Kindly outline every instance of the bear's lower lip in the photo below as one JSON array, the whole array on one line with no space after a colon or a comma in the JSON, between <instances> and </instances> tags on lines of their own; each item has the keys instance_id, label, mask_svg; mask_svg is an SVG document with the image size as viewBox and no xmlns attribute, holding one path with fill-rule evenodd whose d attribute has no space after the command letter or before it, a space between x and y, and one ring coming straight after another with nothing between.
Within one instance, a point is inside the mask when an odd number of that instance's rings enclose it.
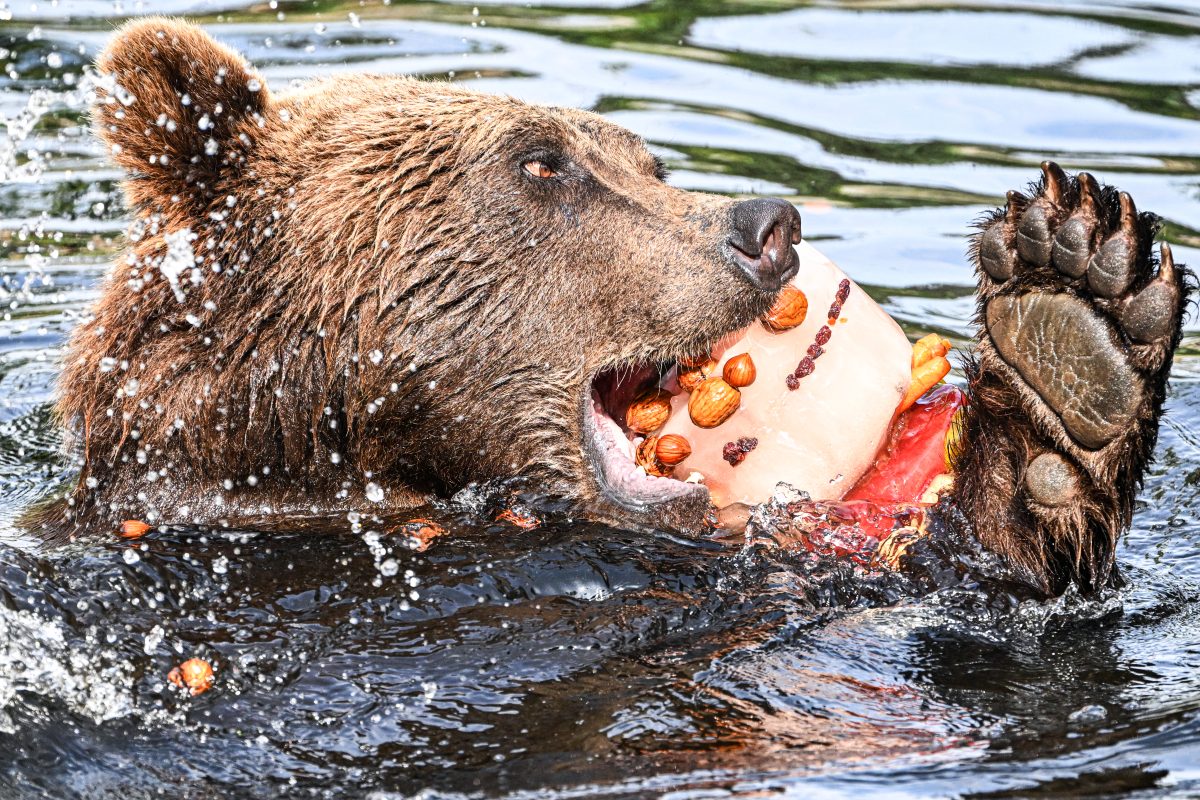
<instances>
[{"instance_id":1,"label":"bear's lower lip","mask_svg":"<svg viewBox=\"0 0 1200 800\"><path fill-rule=\"evenodd\" d=\"M687 482L671 477L659 477L649 474L636 463L633 443L612 414L626 407L634 396L657 378L662 365L648 364L603 372L592 381L588 397L584 399L584 424L585 446L603 495L625 508L638 511L680 499L702 497L707 501L707 489L700 484Z\"/></svg>"}]
</instances>

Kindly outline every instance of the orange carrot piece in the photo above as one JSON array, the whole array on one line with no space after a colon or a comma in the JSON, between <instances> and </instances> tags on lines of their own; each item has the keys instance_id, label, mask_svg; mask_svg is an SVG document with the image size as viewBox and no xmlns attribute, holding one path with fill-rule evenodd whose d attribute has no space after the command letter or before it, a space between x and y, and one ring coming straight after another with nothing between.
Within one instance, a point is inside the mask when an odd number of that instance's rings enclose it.
<instances>
[{"instance_id":1,"label":"orange carrot piece","mask_svg":"<svg viewBox=\"0 0 1200 800\"><path fill-rule=\"evenodd\" d=\"M933 358L946 356L951 346L948 340L936 334L928 334L913 344L912 359L912 366L914 370L926 363Z\"/></svg>"},{"instance_id":2,"label":"orange carrot piece","mask_svg":"<svg viewBox=\"0 0 1200 800\"><path fill-rule=\"evenodd\" d=\"M898 408L898 413L902 413L912 406L914 402L945 377L949 372L951 367L948 360L943 356L934 356L912 370L912 380L908 392Z\"/></svg>"}]
</instances>

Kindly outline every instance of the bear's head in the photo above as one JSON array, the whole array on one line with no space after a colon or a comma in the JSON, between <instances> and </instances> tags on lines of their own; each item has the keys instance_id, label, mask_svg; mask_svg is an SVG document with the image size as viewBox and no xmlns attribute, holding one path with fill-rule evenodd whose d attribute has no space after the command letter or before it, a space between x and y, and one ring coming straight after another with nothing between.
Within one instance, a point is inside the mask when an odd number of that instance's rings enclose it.
<instances>
[{"instance_id":1,"label":"bear's head","mask_svg":"<svg viewBox=\"0 0 1200 800\"><path fill-rule=\"evenodd\" d=\"M499 476L526 475L551 492L586 501L600 514L689 527L708 507L704 487L642 474L613 444L620 431L609 416L620 400L681 358L706 353L718 338L760 317L797 268L800 216L780 200L736 200L672 188L661 165L638 137L590 112L533 105L452 85L391 76L348 75L328 78L276 97L241 58L187 23L155 17L125 26L102 57L93 122L115 160L130 172L126 193L137 214L128 255L117 264L91 319L76 330L65 366L60 409L83 436L84 466L77 497L116 515L211 520L241 509L354 506L366 493L397 504Z\"/></svg>"}]
</instances>

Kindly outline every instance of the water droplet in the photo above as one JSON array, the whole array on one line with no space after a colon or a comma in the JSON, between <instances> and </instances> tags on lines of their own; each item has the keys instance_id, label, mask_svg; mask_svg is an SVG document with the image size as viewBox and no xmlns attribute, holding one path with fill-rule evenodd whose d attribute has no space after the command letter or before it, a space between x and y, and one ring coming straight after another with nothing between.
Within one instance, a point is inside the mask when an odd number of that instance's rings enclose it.
<instances>
[{"instance_id":1,"label":"water droplet","mask_svg":"<svg viewBox=\"0 0 1200 800\"><path fill-rule=\"evenodd\" d=\"M384 500L384 489L376 483L371 482L366 485L365 490L366 497L370 502L379 503Z\"/></svg>"},{"instance_id":2,"label":"water droplet","mask_svg":"<svg viewBox=\"0 0 1200 800\"><path fill-rule=\"evenodd\" d=\"M143 651L148 655L152 655L161 643L165 637L165 631L161 626L155 625L149 633L145 636L144 640Z\"/></svg>"}]
</instances>

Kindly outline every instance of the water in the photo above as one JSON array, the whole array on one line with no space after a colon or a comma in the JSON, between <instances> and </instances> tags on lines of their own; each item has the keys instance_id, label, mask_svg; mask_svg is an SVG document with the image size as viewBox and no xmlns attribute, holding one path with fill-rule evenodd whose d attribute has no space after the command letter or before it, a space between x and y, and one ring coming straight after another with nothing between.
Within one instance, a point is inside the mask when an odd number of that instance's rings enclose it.
<instances>
[{"instance_id":1,"label":"water","mask_svg":"<svg viewBox=\"0 0 1200 800\"><path fill-rule=\"evenodd\" d=\"M89 302L127 222L112 170L84 129L77 80L119 16L149 12L190 13L249 56L275 87L336 70L403 71L541 101L595 108L648 138L684 188L787 196L800 206L807 235L858 278L911 331L966 337L971 303L963 237L969 221L1033 175L1044 156L1115 182L1163 216L1178 259L1200 262L1200 8L1178 0L1093 2L853 3L579 0L541 4L280 2L277 9L237 0L7 2L0 4L0 110L8 125L0 154L0 796L305 795L595 797L1042 795L1200 793L1200 361L1195 317L1175 370L1169 413L1134 528L1120 552L1129 585L1114 598L1018 604L963 586L920 597L900 582L792 553L625 532L571 519L551 503L529 499L548 523L530 532L493 522L480 495L426 510L454 534L421 553L345 519L313 523L322 535L153 533L134 548L115 538L47 553L16 523L21 510L68 477L48 405L63 339ZM181 697L165 680L169 668L196 654L216 664L216 688L196 698Z\"/></svg>"}]
</instances>

